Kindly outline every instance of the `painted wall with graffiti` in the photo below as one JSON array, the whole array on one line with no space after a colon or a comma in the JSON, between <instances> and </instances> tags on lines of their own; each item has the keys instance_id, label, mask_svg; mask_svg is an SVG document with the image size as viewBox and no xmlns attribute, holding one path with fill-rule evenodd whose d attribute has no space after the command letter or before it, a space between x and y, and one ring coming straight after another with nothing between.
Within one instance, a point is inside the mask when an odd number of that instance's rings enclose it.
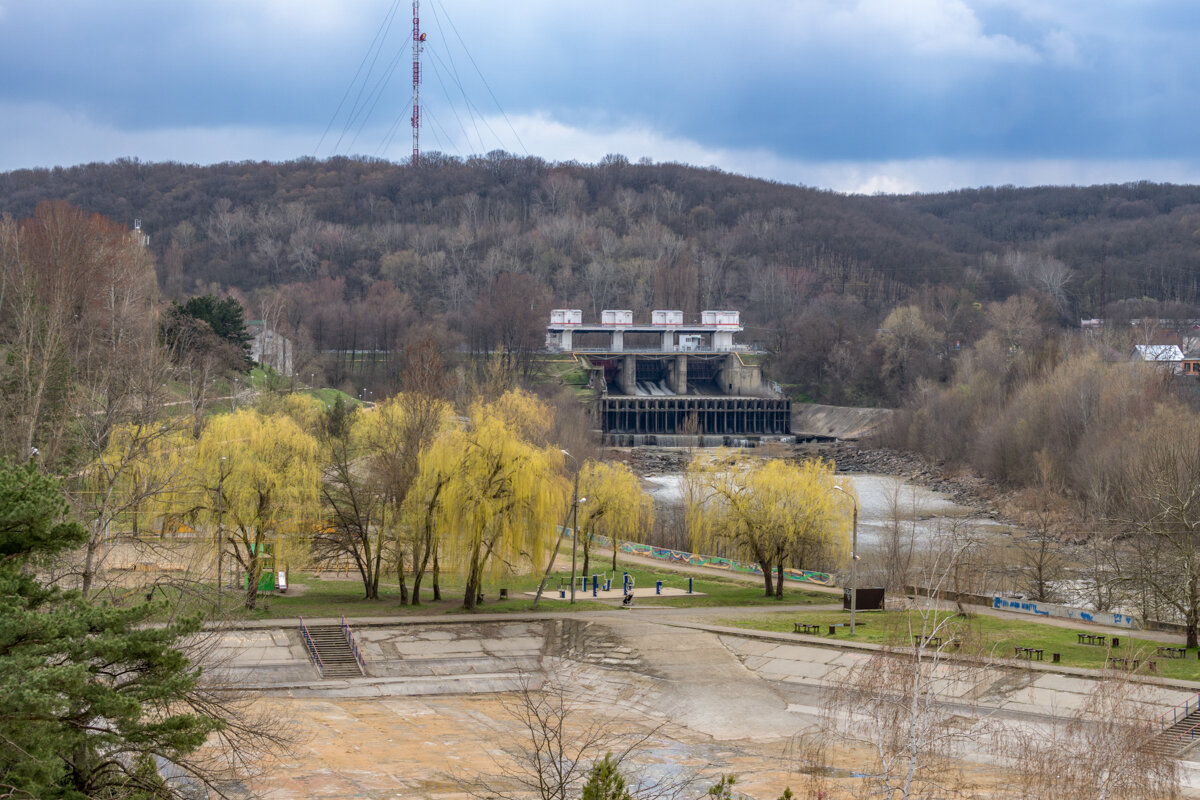
<instances>
[{"instance_id":1,"label":"painted wall with graffiti","mask_svg":"<svg viewBox=\"0 0 1200 800\"><path fill-rule=\"evenodd\" d=\"M1076 619L1105 625L1132 628L1139 627L1132 616L1117 613L1099 612L1054 604L1006 598L995 596L992 603L993 608L1042 616Z\"/></svg>"},{"instance_id":2,"label":"painted wall with graffiti","mask_svg":"<svg viewBox=\"0 0 1200 800\"><path fill-rule=\"evenodd\" d=\"M695 554L631 542L620 542L619 551L634 555L662 560L673 563L727 570L727 571L761 575L762 571L758 564L742 562L720 557ZM785 579L790 581L805 582L828 586L833 586L833 577L828 573L808 570L784 569ZM612 547L611 541L606 537L595 535L592 540L603 547ZM572 533L568 528L566 536L571 537Z\"/></svg>"}]
</instances>

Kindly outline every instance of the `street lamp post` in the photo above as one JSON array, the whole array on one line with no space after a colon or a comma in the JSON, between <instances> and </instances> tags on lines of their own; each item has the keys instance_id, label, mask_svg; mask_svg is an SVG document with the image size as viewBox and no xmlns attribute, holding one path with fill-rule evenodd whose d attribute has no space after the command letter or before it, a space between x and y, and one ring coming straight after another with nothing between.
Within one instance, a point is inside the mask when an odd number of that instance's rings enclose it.
<instances>
[{"instance_id":1,"label":"street lamp post","mask_svg":"<svg viewBox=\"0 0 1200 800\"><path fill-rule=\"evenodd\" d=\"M858 559L857 546L857 531L858 507L856 498L849 492L840 486L834 485L834 489L841 492L851 499L853 509L852 524L852 539L850 573L850 635L854 635L856 623L856 601L857 597L856 564Z\"/></svg>"},{"instance_id":2,"label":"street lamp post","mask_svg":"<svg viewBox=\"0 0 1200 800\"><path fill-rule=\"evenodd\" d=\"M571 596L570 601L573 605L575 601L575 589L577 566L578 534L578 516L579 494L578 490L579 482L579 466L577 461L574 479L572 509L572 564L571 587Z\"/></svg>"},{"instance_id":3,"label":"street lamp post","mask_svg":"<svg viewBox=\"0 0 1200 800\"><path fill-rule=\"evenodd\" d=\"M216 579L218 600L219 604L222 591L223 551L223 482L226 457L221 455L219 462L219 473L217 507L217 540L218 554L217 575Z\"/></svg>"},{"instance_id":4,"label":"street lamp post","mask_svg":"<svg viewBox=\"0 0 1200 800\"><path fill-rule=\"evenodd\" d=\"M578 498L578 477L579 469L578 460L563 448L562 453L576 463L574 482L573 500L564 518L556 544L534 598L532 608L536 609L542 595L549 574L552 569L562 542L562 536L565 535L567 521L574 515L573 523L577 529L577 510L579 502L585 502L586 498ZM575 545L577 541L576 532L573 528L573 545L571 591L571 602L574 603L575 587L575 570L576 556Z\"/></svg>"}]
</instances>

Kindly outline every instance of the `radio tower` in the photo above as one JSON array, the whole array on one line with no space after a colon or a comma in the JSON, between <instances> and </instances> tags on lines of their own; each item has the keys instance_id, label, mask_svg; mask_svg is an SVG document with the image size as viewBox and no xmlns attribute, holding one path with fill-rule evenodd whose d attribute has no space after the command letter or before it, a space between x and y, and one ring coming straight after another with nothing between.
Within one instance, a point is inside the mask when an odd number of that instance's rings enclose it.
<instances>
[{"instance_id":1,"label":"radio tower","mask_svg":"<svg viewBox=\"0 0 1200 800\"><path fill-rule=\"evenodd\" d=\"M425 35L420 32L419 17L419 0L413 0L413 41L412 45L413 65L412 82L413 86L411 123L413 132L412 166L417 167L419 159L420 108L419 101L419 88L421 80L420 65L420 56Z\"/></svg>"}]
</instances>

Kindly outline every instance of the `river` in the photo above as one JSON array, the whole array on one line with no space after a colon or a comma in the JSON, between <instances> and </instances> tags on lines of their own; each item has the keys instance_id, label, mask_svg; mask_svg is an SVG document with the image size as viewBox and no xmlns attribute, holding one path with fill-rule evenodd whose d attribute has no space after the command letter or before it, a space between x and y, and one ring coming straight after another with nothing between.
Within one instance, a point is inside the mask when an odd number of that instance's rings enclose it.
<instances>
[{"instance_id":1,"label":"river","mask_svg":"<svg viewBox=\"0 0 1200 800\"><path fill-rule=\"evenodd\" d=\"M975 538L1010 537L1017 529L981 515L978 510L956 503L946 495L893 476L870 474L838 474L840 485L847 489L853 488L858 497L859 511L858 539L860 558L869 562L877 561L890 542L899 536L906 543L911 538L915 551L928 550L938 538L952 529L971 532ZM642 478L648 491L660 507L682 504L683 473L669 473Z\"/></svg>"}]
</instances>

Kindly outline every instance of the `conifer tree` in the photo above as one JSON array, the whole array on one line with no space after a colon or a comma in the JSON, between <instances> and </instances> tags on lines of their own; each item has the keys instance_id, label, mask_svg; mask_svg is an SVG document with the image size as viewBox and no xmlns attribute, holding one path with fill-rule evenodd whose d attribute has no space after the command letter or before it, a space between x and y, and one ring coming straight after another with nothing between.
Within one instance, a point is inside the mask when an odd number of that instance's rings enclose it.
<instances>
[{"instance_id":1,"label":"conifer tree","mask_svg":"<svg viewBox=\"0 0 1200 800\"><path fill-rule=\"evenodd\" d=\"M632 797L618 768L618 764L611 752L606 754L604 758L594 763L582 788L581 795L581 800L632 800Z\"/></svg>"},{"instance_id":2,"label":"conifer tree","mask_svg":"<svg viewBox=\"0 0 1200 800\"><path fill-rule=\"evenodd\" d=\"M42 584L36 567L87 541L87 529L67 517L67 506L58 484L29 465L17 467L0 460L0 789L6 797L49 798L175 797L183 786L163 779L158 767L168 761L189 775L188 757L225 724L218 716L200 711L190 701L201 673L176 645L199 628L199 618L180 619L159 627L144 624L163 607L149 602L122 607L90 601L81 593Z\"/></svg>"}]
</instances>

